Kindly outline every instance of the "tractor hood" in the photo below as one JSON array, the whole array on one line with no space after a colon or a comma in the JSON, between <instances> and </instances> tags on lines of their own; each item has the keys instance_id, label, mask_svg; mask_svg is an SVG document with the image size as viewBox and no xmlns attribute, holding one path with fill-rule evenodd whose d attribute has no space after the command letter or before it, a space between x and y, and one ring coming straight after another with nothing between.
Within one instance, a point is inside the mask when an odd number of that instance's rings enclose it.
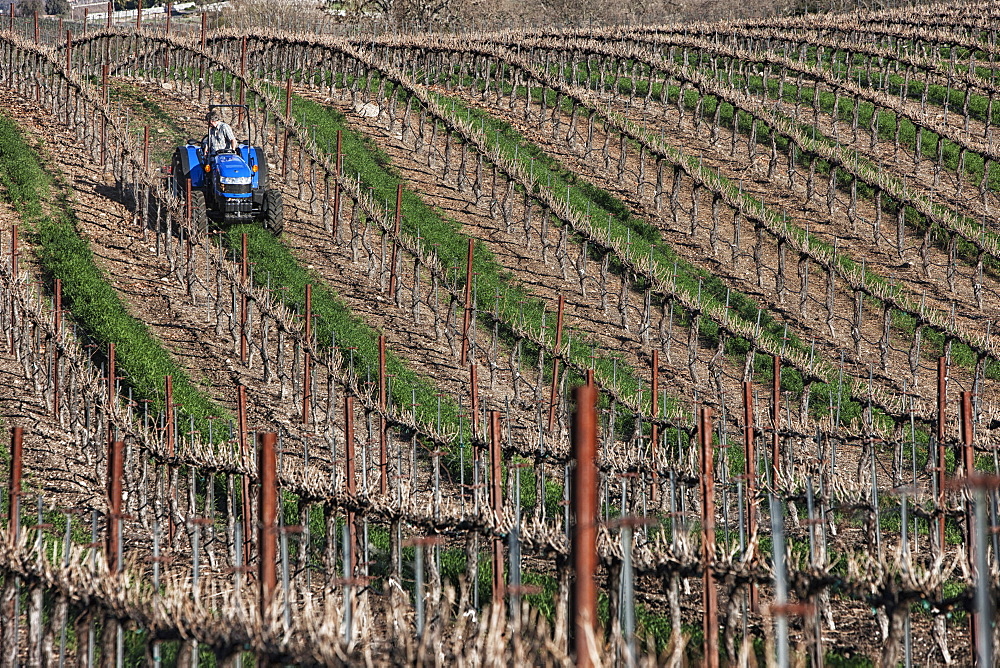
<instances>
[{"instance_id":1,"label":"tractor hood","mask_svg":"<svg viewBox=\"0 0 1000 668\"><path fill-rule=\"evenodd\" d=\"M237 155L227 154L223 154L215 156L215 164L219 177L224 178L236 178L241 177L248 178L252 177L252 173L250 169L241 157Z\"/></svg>"}]
</instances>

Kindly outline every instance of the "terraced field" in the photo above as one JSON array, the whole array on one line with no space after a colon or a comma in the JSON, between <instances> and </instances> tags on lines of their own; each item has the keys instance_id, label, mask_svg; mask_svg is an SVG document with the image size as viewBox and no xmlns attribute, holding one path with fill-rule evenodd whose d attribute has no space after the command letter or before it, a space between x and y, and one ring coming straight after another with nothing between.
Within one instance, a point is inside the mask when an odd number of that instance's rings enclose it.
<instances>
[{"instance_id":1,"label":"terraced field","mask_svg":"<svg viewBox=\"0 0 1000 668\"><path fill-rule=\"evenodd\" d=\"M791 665L992 665L998 576L996 408L1000 358L991 330L1000 313L1000 176L997 2L738 23L403 37L217 30L179 36L166 25L50 32L19 23L0 33L0 419L12 438L2 447L6 536L0 547L0 647L10 664L288 664ZM240 140L261 148L284 202L285 230L276 237L257 222L200 226L168 166L175 147L206 132L203 117L211 104L246 104L226 112Z\"/></svg>"}]
</instances>

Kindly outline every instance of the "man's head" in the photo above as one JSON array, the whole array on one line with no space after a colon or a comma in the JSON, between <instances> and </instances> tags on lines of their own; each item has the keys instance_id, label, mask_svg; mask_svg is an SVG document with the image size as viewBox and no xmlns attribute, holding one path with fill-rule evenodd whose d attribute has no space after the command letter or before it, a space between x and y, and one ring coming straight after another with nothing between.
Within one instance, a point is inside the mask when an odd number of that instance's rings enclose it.
<instances>
[{"instance_id":1,"label":"man's head","mask_svg":"<svg viewBox=\"0 0 1000 668\"><path fill-rule=\"evenodd\" d=\"M210 125L214 128L221 122L221 118L219 114L215 111L211 111L206 115L206 119Z\"/></svg>"}]
</instances>

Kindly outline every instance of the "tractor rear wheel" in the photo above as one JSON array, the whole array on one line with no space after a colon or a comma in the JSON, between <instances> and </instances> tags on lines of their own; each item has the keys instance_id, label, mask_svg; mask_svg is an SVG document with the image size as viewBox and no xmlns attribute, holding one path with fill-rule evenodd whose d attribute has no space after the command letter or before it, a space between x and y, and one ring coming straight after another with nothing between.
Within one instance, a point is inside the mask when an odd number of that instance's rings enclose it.
<instances>
[{"instance_id":1,"label":"tractor rear wheel","mask_svg":"<svg viewBox=\"0 0 1000 668\"><path fill-rule=\"evenodd\" d=\"M281 192L275 189L267 189L264 194L262 206L262 221L264 228L268 230L277 237L282 233L284 225L283 204Z\"/></svg>"},{"instance_id":2,"label":"tractor rear wheel","mask_svg":"<svg viewBox=\"0 0 1000 668\"><path fill-rule=\"evenodd\" d=\"M208 219L205 193L201 190L191 190L191 200L190 219L192 227L199 233L206 233L208 230Z\"/></svg>"}]
</instances>

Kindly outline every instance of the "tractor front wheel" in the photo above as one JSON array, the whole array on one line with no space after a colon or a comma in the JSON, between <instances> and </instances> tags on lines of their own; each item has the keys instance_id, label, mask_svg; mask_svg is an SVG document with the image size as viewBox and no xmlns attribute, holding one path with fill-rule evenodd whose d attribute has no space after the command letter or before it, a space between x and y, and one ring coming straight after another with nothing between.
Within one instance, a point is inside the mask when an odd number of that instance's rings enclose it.
<instances>
[{"instance_id":1,"label":"tractor front wheel","mask_svg":"<svg viewBox=\"0 0 1000 668\"><path fill-rule=\"evenodd\" d=\"M193 190L191 192L191 199L190 218L191 224L196 231L200 233L206 233L208 230L208 219L205 193L201 190Z\"/></svg>"},{"instance_id":2,"label":"tractor front wheel","mask_svg":"<svg viewBox=\"0 0 1000 668\"><path fill-rule=\"evenodd\" d=\"M262 206L262 221L264 228L268 230L277 237L282 233L284 225L283 204L281 192L275 189L269 189L265 191Z\"/></svg>"}]
</instances>

